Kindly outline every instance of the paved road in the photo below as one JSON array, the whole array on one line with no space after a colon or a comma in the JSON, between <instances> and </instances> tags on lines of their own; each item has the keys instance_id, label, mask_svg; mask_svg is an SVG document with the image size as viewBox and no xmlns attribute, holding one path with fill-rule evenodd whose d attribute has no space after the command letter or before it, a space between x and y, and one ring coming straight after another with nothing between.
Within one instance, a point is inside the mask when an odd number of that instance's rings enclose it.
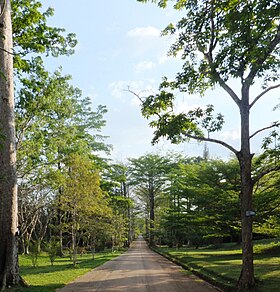
<instances>
[{"instance_id":1,"label":"paved road","mask_svg":"<svg viewBox=\"0 0 280 292\"><path fill-rule=\"evenodd\" d=\"M127 252L116 258L93 270L57 291L62 292L96 291L103 292L109 291L136 292L209 292L217 292L216 289L194 276L186 276L181 268L175 265L161 256L149 249L143 239L141 237L133 243L131 247Z\"/></svg>"}]
</instances>

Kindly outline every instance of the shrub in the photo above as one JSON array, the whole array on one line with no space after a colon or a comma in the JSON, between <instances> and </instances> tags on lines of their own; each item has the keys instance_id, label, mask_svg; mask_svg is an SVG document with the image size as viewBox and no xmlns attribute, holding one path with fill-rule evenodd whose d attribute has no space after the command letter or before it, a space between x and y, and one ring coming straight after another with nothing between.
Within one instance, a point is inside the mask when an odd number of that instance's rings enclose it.
<instances>
[{"instance_id":1,"label":"shrub","mask_svg":"<svg viewBox=\"0 0 280 292\"><path fill-rule=\"evenodd\" d=\"M32 262L32 266L35 267L37 266L38 255L40 254L40 250L41 242L40 240L32 240L34 241L30 241L30 254Z\"/></svg>"},{"instance_id":2,"label":"shrub","mask_svg":"<svg viewBox=\"0 0 280 292\"><path fill-rule=\"evenodd\" d=\"M51 264L53 266L55 260L59 253L59 249L60 245L58 241L53 239L48 243L47 248L47 253L48 253Z\"/></svg>"}]
</instances>

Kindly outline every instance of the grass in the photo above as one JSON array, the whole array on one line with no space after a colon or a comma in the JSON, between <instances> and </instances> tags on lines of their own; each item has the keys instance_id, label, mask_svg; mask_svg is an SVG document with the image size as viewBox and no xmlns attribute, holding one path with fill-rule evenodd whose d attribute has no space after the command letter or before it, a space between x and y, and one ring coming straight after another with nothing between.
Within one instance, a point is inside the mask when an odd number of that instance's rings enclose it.
<instances>
[{"instance_id":1,"label":"grass","mask_svg":"<svg viewBox=\"0 0 280 292\"><path fill-rule=\"evenodd\" d=\"M155 250L164 255L201 277L227 291L233 291L240 274L242 261L241 260L241 250L240 245L232 244L228 244L216 249L210 248L202 248L198 249L184 248L179 249L163 247L159 247ZM255 269L255 275L258 281L257 287L252 291L257 292L270 292L279 291L280 283L280 244L278 240L263 240L255 242L254 251L255 255L254 259Z\"/></svg>"},{"instance_id":2,"label":"grass","mask_svg":"<svg viewBox=\"0 0 280 292\"><path fill-rule=\"evenodd\" d=\"M186 268L188 270L198 275L202 278L227 291L232 291L238 279L241 269L241 249L239 245L233 244L224 244L219 248L212 247L196 249L186 248L175 249L177 248L158 247L156 250L170 259ZM107 252L97 253L92 261L92 255L88 254L78 257L78 263L76 267L73 267L69 257L57 258L52 267L47 254L41 254L38 258L37 267L32 267L32 258L29 256L19 256L20 270L20 274L29 285L29 288L20 288L10 289L7 291L38 292L49 292L61 287L96 267L114 258L122 253L122 251L113 253ZM254 247L254 252L255 274L258 281L258 286L252 291L257 292L270 292L279 291L280 283L280 240L264 240L256 241Z\"/></svg>"},{"instance_id":3,"label":"grass","mask_svg":"<svg viewBox=\"0 0 280 292\"><path fill-rule=\"evenodd\" d=\"M32 266L32 257L24 255L19 256L20 274L30 287L24 288L9 289L8 291L48 292L49 292L62 287L76 278L97 267L121 254L124 251L117 251L113 253L108 251L106 252L96 253L93 261L91 254L86 254L78 257L78 263L74 269L69 257L57 258L55 261L53 266L51 266L48 255L43 253L38 258L37 267Z\"/></svg>"}]
</instances>

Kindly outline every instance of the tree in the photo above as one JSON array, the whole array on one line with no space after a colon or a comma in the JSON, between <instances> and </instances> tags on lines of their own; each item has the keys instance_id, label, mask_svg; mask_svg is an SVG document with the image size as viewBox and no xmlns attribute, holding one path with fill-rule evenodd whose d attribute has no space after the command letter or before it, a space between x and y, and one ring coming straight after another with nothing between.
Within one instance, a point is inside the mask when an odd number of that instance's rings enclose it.
<instances>
[{"instance_id":1,"label":"tree","mask_svg":"<svg viewBox=\"0 0 280 292\"><path fill-rule=\"evenodd\" d=\"M73 256L73 264L76 265L77 246L84 229L91 224L91 220L99 216L110 217L111 211L108 205L108 201L105 195L100 188L99 177L98 171L95 168L93 163L87 156L83 156L75 153L68 156L65 161L64 175L63 193L60 199L60 208L67 213L68 218L63 224L71 235L71 249Z\"/></svg>"},{"instance_id":2,"label":"tree","mask_svg":"<svg viewBox=\"0 0 280 292\"><path fill-rule=\"evenodd\" d=\"M239 162L241 181L240 199L241 203L242 238L242 271L237 285L239 289L252 287L255 283L254 274L252 236L252 218L247 211L252 211L253 207L252 200L253 186L260 177L268 174L267 170L256 177L252 174L252 162L251 141L256 135L265 131L279 126L280 122L276 121L252 133L250 129L250 114L254 106L261 98L274 89L279 88L280 84L275 83L279 77L278 71L280 63L280 26L279 21L280 5L279 1L259 1L255 0L245 1L213 1L198 1L176 0L173 7L178 10L185 9L186 15L174 25L169 24L162 34L177 35L177 39L170 49L170 54L175 56L182 50L183 70L177 74L174 80L170 82L165 76L160 86L159 93L142 99L142 113L147 118L154 116L157 118L150 125L155 128L153 143L157 142L160 137L165 137L175 143L193 139L212 142L224 146L235 154ZM173 91L177 90L191 94L196 93L204 94L207 89L211 89L219 85L238 108L239 112L241 130L239 150L224 141L210 137L212 133L222 129L224 118L221 114L214 115L214 105L208 105L206 109L199 108L178 114L173 111L175 95ZM255 83L262 83L262 90L257 96L250 98L251 89ZM232 79L240 79L240 94L228 83ZM150 0L165 8L170 0ZM279 169L279 164L273 168L269 168L270 171ZM137 0L141 2L148 2L148 0Z\"/></svg>"},{"instance_id":3,"label":"tree","mask_svg":"<svg viewBox=\"0 0 280 292\"><path fill-rule=\"evenodd\" d=\"M154 238L155 216L155 202L156 198L162 191L165 185L165 176L167 172L168 164L169 160L156 154L148 154L135 159L130 159L130 165L129 170L131 175L130 180L131 180L131 184L136 186L134 191L142 200L145 204L145 210L147 217L148 224L146 224L147 229L149 237L149 245L154 246Z\"/></svg>"},{"instance_id":4,"label":"tree","mask_svg":"<svg viewBox=\"0 0 280 292\"><path fill-rule=\"evenodd\" d=\"M16 242L18 233L17 212L16 156L15 141L14 102L14 83L13 76L14 72L19 73L18 77L20 78L20 72L30 72L33 68L29 66L29 61L23 57L31 53L37 52L65 53L69 52L69 43L74 46L75 42L73 35L66 38L61 36L61 30L57 29L51 29L44 25L46 21L46 17L51 15L52 9L43 15L39 11L41 3L31 0L16 0L14 1L6 0L0 2L1 11L0 14L1 30L0 43L0 89L1 93L0 104L0 124L1 130L0 134L1 138L0 158L1 162L0 169L0 217L1 221L0 234L0 284L3 289L7 285L15 285L19 283L20 279L18 271L17 248ZM13 7L13 12L11 15L11 3ZM57 43L64 44L60 46L56 46ZM38 41L34 42L35 35ZM42 32L43 27L47 33ZM14 36L14 47L12 36ZM13 32L11 22L13 22Z\"/></svg>"},{"instance_id":5,"label":"tree","mask_svg":"<svg viewBox=\"0 0 280 292\"><path fill-rule=\"evenodd\" d=\"M11 13L11 3L8 1L1 1L0 30L0 66L1 70L0 83L0 90L1 94L0 101L0 136L1 138L0 145L0 218L1 223L0 230L0 284L3 290L8 285L14 285L19 283L19 276L17 254L17 188L16 165L15 132L14 103L13 58L13 45L12 36Z\"/></svg>"},{"instance_id":6,"label":"tree","mask_svg":"<svg viewBox=\"0 0 280 292\"><path fill-rule=\"evenodd\" d=\"M279 171L269 173L266 177L262 177L254 187L254 203L257 215L254 224L254 230L257 234L261 234L265 236L279 236L279 227L280 195L280 175ZM274 165L279 161L280 147L280 138L276 135L272 135L273 139L266 138L265 151L260 155L254 158L253 163L255 173L262 173L266 169L268 165Z\"/></svg>"},{"instance_id":7,"label":"tree","mask_svg":"<svg viewBox=\"0 0 280 292\"><path fill-rule=\"evenodd\" d=\"M41 229L43 232L49 217L53 212L50 211L53 199L62 195L63 190L57 177L57 173L61 170L63 158L71 153L79 153L91 155L93 160L99 163L99 152L109 151L109 147L104 142L104 137L99 134L105 123L103 115L106 111L105 107L99 106L96 112L92 111L90 102L88 98L83 98L80 90L69 84L70 76L63 76L58 69L54 74L40 74L36 72L29 74L27 78L22 78L22 87L18 93L16 109L18 169L19 185L19 199L21 242L21 247L24 252L28 252L28 248L24 250L24 246L28 247L29 240L36 235L35 231L39 231L39 223L44 222ZM63 215L59 210L59 202L55 212L58 223ZM61 251L62 255L62 232L61 235ZM44 233L39 232L41 238Z\"/></svg>"},{"instance_id":8,"label":"tree","mask_svg":"<svg viewBox=\"0 0 280 292\"><path fill-rule=\"evenodd\" d=\"M198 214L194 214L195 220L199 223L198 228L204 230L201 233L204 241L214 244L218 244L225 239L230 240L233 238L238 239L236 233L240 231L239 209L238 211L239 203L238 204L240 179L237 172L238 170L236 161L231 161L227 162L216 160L210 160L207 162L200 162L197 166L197 187L193 186L193 196L194 198L193 203Z\"/></svg>"},{"instance_id":9,"label":"tree","mask_svg":"<svg viewBox=\"0 0 280 292\"><path fill-rule=\"evenodd\" d=\"M103 181L101 185L102 189L108 193L110 197L110 205L113 210L115 218L122 216L124 220L126 229L126 241L125 246L129 247L131 242L133 239L132 220L133 208L133 202L130 196L130 186L127 180L128 176L128 170L126 165L122 164L110 164L102 171ZM116 223L121 220L117 220L112 224Z\"/></svg>"},{"instance_id":10,"label":"tree","mask_svg":"<svg viewBox=\"0 0 280 292\"><path fill-rule=\"evenodd\" d=\"M175 246L179 246L183 244L192 244L198 246L205 243L213 244L217 244L224 241L238 238L237 233L240 229L240 224L238 206L238 188L240 181L237 171L237 161L224 162L219 160L197 161L189 159L185 161L179 160L177 164L173 163L172 167L167 176L169 183L164 196L168 201L167 208L163 211L161 223L166 235L164 239L170 245Z\"/></svg>"}]
</instances>

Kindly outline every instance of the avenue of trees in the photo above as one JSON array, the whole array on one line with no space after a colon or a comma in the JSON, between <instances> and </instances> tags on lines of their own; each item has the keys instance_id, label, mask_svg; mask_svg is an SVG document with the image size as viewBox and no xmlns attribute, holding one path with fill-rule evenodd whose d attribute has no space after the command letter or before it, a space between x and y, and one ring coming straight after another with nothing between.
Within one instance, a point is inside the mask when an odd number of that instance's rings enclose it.
<instances>
[{"instance_id":1,"label":"avenue of trees","mask_svg":"<svg viewBox=\"0 0 280 292\"><path fill-rule=\"evenodd\" d=\"M141 231L151 246L161 244L177 247L184 245L199 247L203 245L218 245L224 242L242 242L243 254L243 265L238 288L248 288L254 285L252 239L280 236L280 151L279 120L252 133L249 124L250 111L260 99L278 86L280 28L279 24L280 4L276 1L167 1L151 0L163 8L171 2L177 10L186 10L186 15L175 25L169 24L163 34L175 34L179 37L170 50L170 54L175 55L182 51L183 67L172 82L164 77L157 94L146 97L138 96L142 101L142 113L145 118L156 118L150 123L155 129L154 144L163 136L175 144L191 139L220 144L232 152L232 157L227 161L210 158L206 145L201 157L190 157L177 153L159 154L149 153L137 158L129 158L126 163L114 163L109 159L112 146L107 144L102 130L106 123L105 116L108 110L102 105L92 105L90 99L84 96L81 90L72 85L71 76L64 75L61 68L55 68L53 72L46 70L44 59L73 54L77 41L74 34L66 33L64 29L48 26L47 21L55 12L50 8L43 12L40 0L2 0L0 16L0 92L0 288L22 283L18 265L18 253L28 254L54 250L57 256L70 254L75 267L77 254L85 251L93 253L108 248L128 247ZM224 141L214 138L215 132L222 129L224 118L222 114L215 114L213 105L178 114L173 112L174 92L203 93L215 86L221 86L239 109L241 125L240 149L236 149ZM252 138L266 131L267 135L257 156L250 151ZM249 91L256 81L263 83L263 89L257 96L249 98ZM241 80L239 93L229 86L228 81L232 78ZM256 216L252 217L248 211L256 211Z\"/></svg>"},{"instance_id":2,"label":"avenue of trees","mask_svg":"<svg viewBox=\"0 0 280 292\"><path fill-rule=\"evenodd\" d=\"M238 161L241 181L240 186L240 199L243 265L239 281L239 288L251 288L255 282L254 275L252 234L253 218L249 215L253 210L253 192L260 179L268 174L279 170L279 162L275 164L268 153L266 165L261 171L254 173L252 168L254 154L251 150L252 139L265 131L271 130L271 134L267 133L268 140L272 138L279 139L279 133L277 129L280 124L279 120L253 131L250 125L250 118L256 104L274 89L279 88L280 42L280 1L253 0L247 1L236 0L217 1L159 0L137 0L141 2L155 2L160 8L164 8L171 3L175 10L185 11L184 16L175 23L169 23L163 31L163 35L174 35L176 39L169 51L170 55L176 56L180 54L183 64L180 72L171 80L164 76L159 88L159 93L145 97L138 96L142 101L142 112L144 117L153 119L150 124L155 129L153 141L155 143L161 138L167 138L173 143L179 143L193 139L201 141L207 141L224 146L234 154ZM215 113L214 105L209 105L205 108L200 107L184 112L177 113L174 109L176 103L175 99L179 92L191 94L198 93L202 95L207 94L207 90L218 86L223 89L225 102L233 102L238 109L240 122L240 150L234 147L226 142L215 137L215 132L221 131L226 118L220 113ZM257 84L261 84L261 88L258 94L252 97L252 90ZM239 81L239 86L231 86L231 80Z\"/></svg>"}]
</instances>

